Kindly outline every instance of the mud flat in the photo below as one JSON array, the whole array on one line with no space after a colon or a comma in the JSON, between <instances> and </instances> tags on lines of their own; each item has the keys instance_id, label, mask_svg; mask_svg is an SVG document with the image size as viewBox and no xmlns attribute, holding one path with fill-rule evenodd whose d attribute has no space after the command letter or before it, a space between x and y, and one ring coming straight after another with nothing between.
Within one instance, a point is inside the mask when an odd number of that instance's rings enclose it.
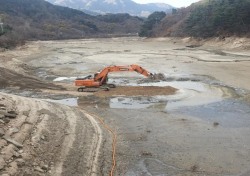
<instances>
[{"instance_id":1,"label":"mud flat","mask_svg":"<svg viewBox=\"0 0 250 176\"><path fill-rule=\"evenodd\" d=\"M219 41L215 47L210 43L189 47L196 44L191 41L164 38L156 39L128 38L114 38L110 39L99 39L56 41L44 41L32 42L17 50L0 53L0 58L2 62L0 74L8 76L1 78L1 91L9 94L0 93L0 96L11 102L2 103L9 111L13 110L17 113L17 117L6 124L2 124L4 136L7 131L10 137L21 145L23 149L18 148L14 151L21 154L15 156L5 148L13 147L13 141L1 138L1 152L6 153L0 161L4 165L0 172L11 174L22 173L49 175L78 175L84 173L88 175L108 175L114 165L114 157L116 162L114 173L118 175L134 176L141 175L148 176L152 175L201 176L229 176L233 175L246 176L250 174L250 98L250 86L249 82L250 74L250 52L243 47L230 47L228 43L221 48ZM118 86L109 92L83 93L76 92L73 82L74 78L92 74L108 65L126 65L129 64L139 64L152 73L163 73L164 79L156 81L145 81L143 76L133 73L113 73L109 75L109 82ZM22 140L17 137L21 132L11 133L12 128L26 130ZM117 135L115 152L111 133L107 130L107 126ZM32 99L12 95L14 94L36 98ZM18 157L24 165L19 165Z\"/></svg>"},{"instance_id":2,"label":"mud flat","mask_svg":"<svg viewBox=\"0 0 250 176\"><path fill-rule=\"evenodd\" d=\"M163 87L151 86L144 86L146 87L140 86L135 86L131 87L125 86L119 86L121 87L117 87L108 91L101 91L94 93L94 95L102 97L122 96L148 96L165 95L169 95L176 94L174 93L178 90L174 88L169 86Z\"/></svg>"}]
</instances>

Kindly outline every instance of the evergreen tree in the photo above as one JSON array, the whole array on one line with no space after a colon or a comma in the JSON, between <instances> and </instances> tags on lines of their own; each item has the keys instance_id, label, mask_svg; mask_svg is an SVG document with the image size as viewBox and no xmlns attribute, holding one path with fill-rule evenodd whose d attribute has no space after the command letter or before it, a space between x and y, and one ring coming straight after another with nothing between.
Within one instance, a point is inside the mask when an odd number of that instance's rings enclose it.
<instances>
[{"instance_id":1,"label":"evergreen tree","mask_svg":"<svg viewBox=\"0 0 250 176\"><path fill-rule=\"evenodd\" d=\"M160 22L166 15L166 13L164 12L155 12L150 15L149 15L147 19L142 26L140 31L139 36L144 37L148 37L152 35L152 30L155 25L159 23L160 23Z\"/></svg>"}]
</instances>

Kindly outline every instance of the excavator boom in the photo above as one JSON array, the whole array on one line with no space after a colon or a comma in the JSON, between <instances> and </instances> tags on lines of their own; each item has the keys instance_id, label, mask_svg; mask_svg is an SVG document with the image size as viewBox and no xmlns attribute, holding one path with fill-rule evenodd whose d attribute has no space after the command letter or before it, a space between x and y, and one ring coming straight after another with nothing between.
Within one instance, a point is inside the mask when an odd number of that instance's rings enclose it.
<instances>
[{"instance_id":1,"label":"excavator boom","mask_svg":"<svg viewBox=\"0 0 250 176\"><path fill-rule=\"evenodd\" d=\"M143 68L137 65L133 64L134 65L124 66L110 66L103 69L100 73L95 76L94 80L101 83L102 84L107 83L104 81L106 81L108 74L108 73L113 72L117 72L130 71L134 71L147 77L151 75L152 75L152 74Z\"/></svg>"}]
</instances>

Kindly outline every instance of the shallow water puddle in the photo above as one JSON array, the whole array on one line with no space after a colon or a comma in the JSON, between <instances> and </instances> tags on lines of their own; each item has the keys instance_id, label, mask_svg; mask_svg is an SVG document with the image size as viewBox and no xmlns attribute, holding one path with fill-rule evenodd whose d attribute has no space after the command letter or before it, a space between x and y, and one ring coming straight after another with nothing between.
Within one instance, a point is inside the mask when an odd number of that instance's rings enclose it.
<instances>
[{"instance_id":1,"label":"shallow water puddle","mask_svg":"<svg viewBox=\"0 0 250 176\"><path fill-rule=\"evenodd\" d=\"M55 82L72 82L78 77L58 77L53 80Z\"/></svg>"},{"instance_id":2,"label":"shallow water puddle","mask_svg":"<svg viewBox=\"0 0 250 176\"><path fill-rule=\"evenodd\" d=\"M111 98L109 104L110 108L121 109L143 109L151 107L160 102L157 99L145 97L117 97L115 98Z\"/></svg>"},{"instance_id":3,"label":"shallow water puddle","mask_svg":"<svg viewBox=\"0 0 250 176\"><path fill-rule=\"evenodd\" d=\"M227 99L222 101L193 107L184 107L180 109L179 108L176 112L180 114L183 114L199 118L205 120L210 123L216 123L216 127L218 125L225 127L232 128L246 128L250 126L250 105L238 100L231 99Z\"/></svg>"},{"instance_id":4,"label":"shallow water puddle","mask_svg":"<svg viewBox=\"0 0 250 176\"><path fill-rule=\"evenodd\" d=\"M177 109L182 107L189 106L196 106L222 101L225 97L230 97L230 93L227 88L223 87L208 85L204 83L200 82L184 81L175 81L171 82L161 81L163 82L147 83L140 84L140 86L156 86L160 87L169 86L179 89L175 95L165 96L161 95L152 97L116 97L110 99L110 108L138 109L149 108L155 107L159 108L159 106L153 106L158 104L165 105L164 110L168 111ZM138 86L138 84L131 83L130 86Z\"/></svg>"}]
</instances>

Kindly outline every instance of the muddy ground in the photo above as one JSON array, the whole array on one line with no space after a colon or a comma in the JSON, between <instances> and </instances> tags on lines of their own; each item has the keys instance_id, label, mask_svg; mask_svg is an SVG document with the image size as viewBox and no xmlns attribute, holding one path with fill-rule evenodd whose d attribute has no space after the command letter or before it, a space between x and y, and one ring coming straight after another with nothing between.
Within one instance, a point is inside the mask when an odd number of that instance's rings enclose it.
<instances>
[{"instance_id":1,"label":"muddy ground","mask_svg":"<svg viewBox=\"0 0 250 176\"><path fill-rule=\"evenodd\" d=\"M250 98L249 70L250 62L249 41L241 39L227 39L223 41L212 40L203 43L189 39L171 39L165 38L153 39L131 38L114 38L112 39L99 39L56 41L45 41L31 42L24 46L15 50L0 53L1 66L0 75L0 109L0 132L1 136L0 145L1 152L0 161L0 175L7 175L116 175L137 176L166 175L187 176L191 175L226 176L233 175L246 176L250 174ZM138 64L153 73L161 73L165 76L159 80L151 81L136 73L121 72L109 74L109 82L119 86L107 92L103 91L92 93L77 93L73 83L75 78L92 74L108 65Z\"/></svg>"}]
</instances>

